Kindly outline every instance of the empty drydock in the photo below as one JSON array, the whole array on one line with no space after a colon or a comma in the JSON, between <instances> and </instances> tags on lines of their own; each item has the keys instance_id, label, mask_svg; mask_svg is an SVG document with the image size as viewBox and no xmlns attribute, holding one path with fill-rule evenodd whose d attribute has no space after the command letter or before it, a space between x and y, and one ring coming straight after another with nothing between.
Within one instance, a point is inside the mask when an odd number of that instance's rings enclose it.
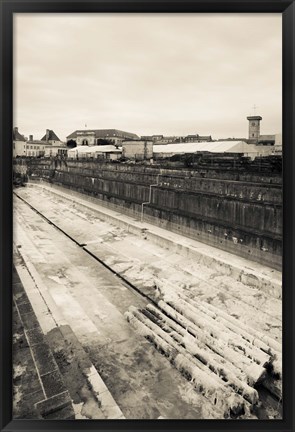
<instances>
[{"instance_id":1,"label":"empty drydock","mask_svg":"<svg viewBox=\"0 0 295 432\"><path fill-rule=\"evenodd\" d=\"M153 225L102 206L94 200L60 187L37 183L14 191L14 249L16 270L42 330L44 338L64 379L64 385L69 393L76 418L152 419L157 418L213 419L218 418L282 418L282 301L280 272ZM55 334L62 329L64 337L57 348ZM79 382L72 383L76 376L82 376Z\"/></svg>"}]
</instances>

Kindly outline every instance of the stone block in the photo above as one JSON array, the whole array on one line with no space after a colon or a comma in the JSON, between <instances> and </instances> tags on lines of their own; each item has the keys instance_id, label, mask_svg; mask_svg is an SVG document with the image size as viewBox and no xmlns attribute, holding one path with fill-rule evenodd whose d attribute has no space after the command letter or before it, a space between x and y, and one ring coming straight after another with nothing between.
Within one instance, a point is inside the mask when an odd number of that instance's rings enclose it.
<instances>
[{"instance_id":1,"label":"stone block","mask_svg":"<svg viewBox=\"0 0 295 432\"><path fill-rule=\"evenodd\" d=\"M33 346L44 342L44 336L42 331L40 327L37 327L30 330L26 331L26 335L28 339L29 343L31 347Z\"/></svg>"},{"instance_id":2,"label":"stone block","mask_svg":"<svg viewBox=\"0 0 295 432\"><path fill-rule=\"evenodd\" d=\"M51 372L57 369L57 366L53 356L50 349L47 344L43 343L38 344L32 347L32 350L37 367L40 374L41 375Z\"/></svg>"},{"instance_id":3,"label":"stone block","mask_svg":"<svg viewBox=\"0 0 295 432\"><path fill-rule=\"evenodd\" d=\"M33 313L34 312L32 307L29 301L28 301L25 303L18 304L18 309L21 316L21 317L25 314L29 313Z\"/></svg>"},{"instance_id":4,"label":"stone block","mask_svg":"<svg viewBox=\"0 0 295 432\"><path fill-rule=\"evenodd\" d=\"M28 302L28 298L26 294L23 290L18 290L20 291L16 293L13 286L14 295L14 299L17 305Z\"/></svg>"},{"instance_id":5,"label":"stone block","mask_svg":"<svg viewBox=\"0 0 295 432\"><path fill-rule=\"evenodd\" d=\"M49 414L45 416L44 417L45 420L75 420L75 414L72 405L71 406L69 405L53 413Z\"/></svg>"},{"instance_id":6,"label":"stone block","mask_svg":"<svg viewBox=\"0 0 295 432\"><path fill-rule=\"evenodd\" d=\"M27 330L32 329L40 326L37 319L34 313L33 312L22 315L21 317L24 327Z\"/></svg>"},{"instance_id":7,"label":"stone block","mask_svg":"<svg viewBox=\"0 0 295 432\"><path fill-rule=\"evenodd\" d=\"M49 398L42 401L38 402L35 406L39 413L45 418L49 416L49 415L61 410L67 407L70 407L73 411L71 400L68 391L66 391L62 393Z\"/></svg>"},{"instance_id":8,"label":"stone block","mask_svg":"<svg viewBox=\"0 0 295 432\"><path fill-rule=\"evenodd\" d=\"M22 396L22 401L32 406L38 403L43 400L44 400L44 395L43 391L40 386L40 390L34 391L30 393L28 393Z\"/></svg>"},{"instance_id":9,"label":"stone block","mask_svg":"<svg viewBox=\"0 0 295 432\"><path fill-rule=\"evenodd\" d=\"M48 398L61 393L65 391L66 389L61 375L59 370L57 370L41 376L42 383L45 391L46 395Z\"/></svg>"},{"instance_id":10,"label":"stone block","mask_svg":"<svg viewBox=\"0 0 295 432\"><path fill-rule=\"evenodd\" d=\"M23 293L24 293L24 289L22 284L18 278L18 281L17 282L13 282L13 294L15 295L19 295Z\"/></svg>"}]
</instances>

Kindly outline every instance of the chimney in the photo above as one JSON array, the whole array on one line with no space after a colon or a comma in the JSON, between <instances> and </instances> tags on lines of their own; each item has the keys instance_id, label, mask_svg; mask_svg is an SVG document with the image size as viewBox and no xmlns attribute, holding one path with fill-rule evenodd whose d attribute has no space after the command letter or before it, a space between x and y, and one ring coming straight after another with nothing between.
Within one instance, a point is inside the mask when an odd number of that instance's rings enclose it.
<instances>
[{"instance_id":1,"label":"chimney","mask_svg":"<svg viewBox=\"0 0 295 432\"><path fill-rule=\"evenodd\" d=\"M33 135L29 135L29 141L33 141Z\"/></svg>"},{"instance_id":2,"label":"chimney","mask_svg":"<svg viewBox=\"0 0 295 432\"><path fill-rule=\"evenodd\" d=\"M49 136L50 130L48 129L46 129L46 141L49 141Z\"/></svg>"},{"instance_id":3,"label":"chimney","mask_svg":"<svg viewBox=\"0 0 295 432\"><path fill-rule=\"evenodd\" d=\"M15 133L18 132L18 127L14 127L14 131Z\"/></svg>"}]
</instances>

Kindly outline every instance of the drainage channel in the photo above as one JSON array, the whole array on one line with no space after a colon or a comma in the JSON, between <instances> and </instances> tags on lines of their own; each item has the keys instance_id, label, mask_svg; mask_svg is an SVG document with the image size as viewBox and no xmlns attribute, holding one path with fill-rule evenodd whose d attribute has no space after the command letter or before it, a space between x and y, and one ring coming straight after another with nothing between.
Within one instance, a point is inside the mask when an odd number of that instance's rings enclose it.
<instances>
[{"instance_id":1,"label":"drainage channel","mask_svg":"<svg viewBox=\"0 0 295 432\"><path fill-rule=\"evenodd\" d=\"M51 225L68 238L73 242L86 253L102 265L118 278L130 289L135 292L142 297L146 298L151 304L158 305L151 297L144 293L137 287L128 280L114 270L107 264L87 249L86 250L87 244L83 243L80 243L74 238L39 211L27 201L23 198L19 196L16 192L13 192L15 196L23 202L29 207L37 214L41 217L50 225Z\"/></svg>"}]
</instances>

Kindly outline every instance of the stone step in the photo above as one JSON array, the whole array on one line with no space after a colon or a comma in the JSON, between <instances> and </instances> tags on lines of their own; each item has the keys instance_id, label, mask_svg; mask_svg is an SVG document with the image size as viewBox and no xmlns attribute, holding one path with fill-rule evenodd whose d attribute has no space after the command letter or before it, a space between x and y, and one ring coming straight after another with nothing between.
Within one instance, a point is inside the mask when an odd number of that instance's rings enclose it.
<instances>
[{"instance_id":1,"label":"stone step","mask_svg":"<svg viewBox=\"0 0 295 432\"><path fill-rule=\"evenodd\" d=\"M54 414L54 419L58 419L56 412L60 411L65 409L63 408L68 408L68 415L74 417L74 413L70 396L68 390L39 402L34 405L43 418L47 418L50 415Z\"/></svg>"}]
</instances>

